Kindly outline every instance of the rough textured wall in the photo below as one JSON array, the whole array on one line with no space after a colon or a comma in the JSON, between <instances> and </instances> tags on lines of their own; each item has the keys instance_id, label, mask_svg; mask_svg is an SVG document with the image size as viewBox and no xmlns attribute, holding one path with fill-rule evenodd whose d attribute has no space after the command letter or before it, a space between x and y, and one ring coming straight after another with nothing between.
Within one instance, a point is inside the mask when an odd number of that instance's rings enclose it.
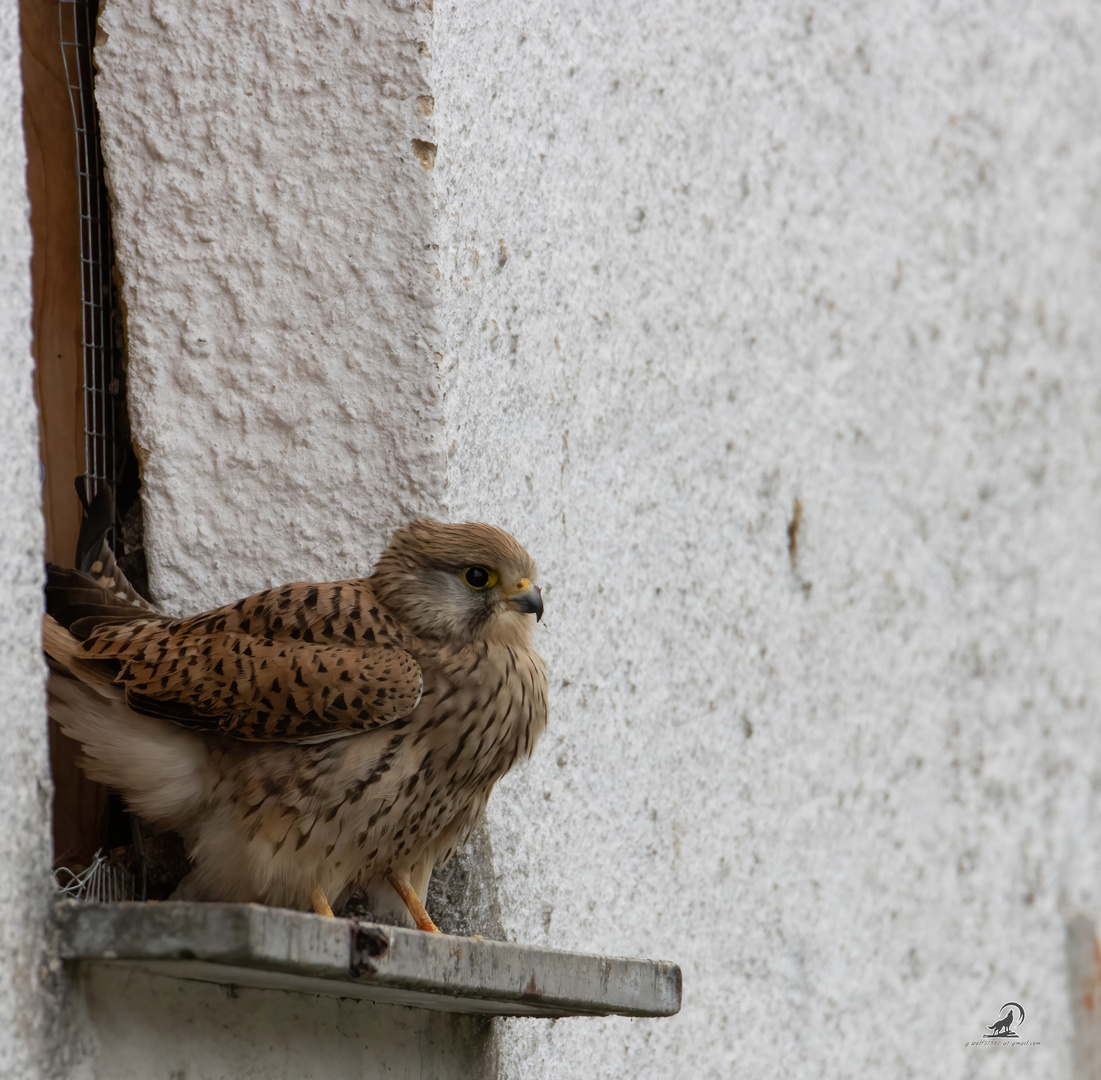
<instances>
[{"instance_id":1,"label":"rough textured wall","mask_svg":"<svg viewBox=\"0 0 1101 1080\"><path fill-rule=\"evenodd\" d=\"M0 463L0 670L0 814L5 825L0 834L0 945L5 975L0 982L0 1076L15 1078L49 1076L53 1056L49 1048L55 1020L54 998L46 951L48 909L50 901L50 787L45 718L45 669L39 648L43 573L43 534L30 335L30 235L25 177L26 160L23 136L18 8L13 2L0 4Z\"/></svg>"},{"instance_id":2,"label":"rough textured wall","mask_svg":"<svg viewBox=\"0 0 1101 1080\"><path fill-rule=\"evenodd\" d=\"M366 565L391 521L441 502L451 517L498 520L527 541L543 570L549 614L539 640L552 665L553 725L530 765L504 782L490 809L504 925L526 942L673 958L685 966L685 1011L672 1021L499 1021L502 1076L798 1076L1067 1075L1077 1066L1064 923L1077 910L1096 914L1100 720L1094 659L1101 631L1098 413L1100 84L1090 51L1101 17L1072 3L810 7L656 2L631 9L483 2L424 11L366 3L236 6L116 0L107 8L100 89L129 314L136 428L144 450L154 582L173 605L213 600L278 577L349 572ZM1022 1036L1042 1042L1004 1057L969 1048L1011 999L1030 1010Z\"/></svg>"},{"instance_id":3,"label":"rough textured wall","mask_svg":"<svg viewBox=\"0 0 1101 1080\"><path fill-rule=\"evenodd\" d=\"M444 410L451 445L449 511L508 522L529 542L548 584L544 646L552 671L552 725L530 768L505 780L489 810L506 927L523 941L676 958L685 968L685 1009L677 1020L501 1024L503 1075L514 1077L824 1076L1070 1076L1074 1064L1063 914L1098 910L1101 588L1099 555L1101 272L1101 84L1093 52L1101 17L1078 4L810 5L664 3L632 6L437 5L434 47L447 365ZM1002 1057L969 1048L1011 999L1030 1010L1021 1036L1043 1042Z\"/></svg>"},{"instance_id":4,"label":"rough textured wall","mask_svg":"<svg viewBox=\"0 0 1101 1080\"><path fill-rule=\"evenodd\" d=\"M364 573L391 527L412 516L437 510L442 481L434 302L433 196L430 162L430 98L423 71L429 20L414 4L370 4L355 0L285 0L259 5L141 0L111 0L100 18L97 91L127 318L132 421L145 481L145 518L154 592L167 609L205 607L284 580Z\"/></svg>"}]
</instances>

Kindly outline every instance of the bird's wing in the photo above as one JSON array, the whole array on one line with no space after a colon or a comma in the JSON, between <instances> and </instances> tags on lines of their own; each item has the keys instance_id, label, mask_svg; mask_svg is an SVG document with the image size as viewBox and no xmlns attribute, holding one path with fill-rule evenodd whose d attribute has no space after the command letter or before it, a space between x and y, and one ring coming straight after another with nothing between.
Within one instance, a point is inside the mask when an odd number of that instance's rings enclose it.
<instances>
[{"instance_id":1,"label":"bird's wing","mask_svg":"<svg viewBox=\"0 0 1101 1080\"><path fill-rule=\"evenodd\" d=\"M97 622L96 615L84 615L69 628L80 639L83 660L111 666L132 710L193 728L214 731L248 740L313 741L342 736L392 723L409 713L421 698L422 670L406 647L410 638L390 614L380 607L363 581L324 584L302 583L260 593L239 602L183 621L144 616L121 618L116 609Z\"/></svg>"}]
</instances>

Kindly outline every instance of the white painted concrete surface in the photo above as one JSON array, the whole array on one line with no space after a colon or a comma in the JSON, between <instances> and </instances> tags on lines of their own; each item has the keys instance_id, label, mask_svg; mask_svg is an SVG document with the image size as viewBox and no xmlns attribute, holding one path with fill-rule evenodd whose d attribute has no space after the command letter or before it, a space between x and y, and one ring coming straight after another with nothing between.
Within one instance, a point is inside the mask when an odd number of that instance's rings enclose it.
<instances>
[{"instance_id":1,"label":"white painted concrete surface","mask_svg":"<svg viewBox=\"0 0 1101 1080\"><path fill-rule=\"evenodd\" d=\"M50 907L50 787L45 718L45 669L39 648L43 573L43 523L41 513L36 418L32 387L29 205L26 190L26 157L23 133L18 4L0 3L0 463L0 738L0 945L4 976L0 981L0 1075L16 1079L50 1076L55 1064L64 1057L53 976L49 970L47 925Z\"/></svg>"},{"instance_id":2,"label":"white painted concrete surface","mask_svg":"<svg viewBox=\"0 0 1101 1080\"><path fill-rule=\"evenodd\" d=\"M1099 452L1101 77L1091 45L1101 31L1098 11L1078 5L808 5L666 3L620 7L439 4L434 48L447 326L450 513L507 520L531 543L549 583L546 646L552 673L553 725L529 770L506 781L489 811L505 922L520 939L672 956L685 965L685 1010L670 1024L506 1025L503 1076L1070 1076L1073 1062L1063 911L1097 911L1101 602ZM1029 1002L1023 1037L1043 1042L1002 1059L972 1048L1007 1000ZM794 499L805 508L796 560L788 558Z\"/></svg>"},{"instance_id":3,"label":"white painted concrete surface","mask_svg":"<svg viewBox=\"0 0 1101 1080\"><path fill-rule=\"evenodd\" d=\"M378 1004L367 1006L350 999L221 986L93 965L82 971L82 987L90 1023L98 1034L97 1078L104 1080L174 1080L193 1077L232 1080L297 1080L334 1077L384 1077L396 1080L467 1080L495 1069L483 1035L487 1018L436 1013Z\"/></svg>"},{"instance_id":4,"label":"white painted concrete surface","mask_svg":"<svg viewBox=\"0 0 1101 1080\"><path fill-rule=\"evenodd\" d=\"M1101 78L1094 53L1101 13L1080 3L953 5L651 5L393 4L291 0L249 9L208 0L112 0L99 91L114 193L155 586L169 606L196 607L284 577L336 576L367 568L396 520L423 511L498 521L527 541L545 576L553 719L532 763L502 783L489 811L505 925L516 940L597 951L667 956L685 967L685 1011L672 1021L505 1021L495 1027L501 1077L1067 1076L1082 1070L1070 1004L1066 920L1099 911L1099 517ZM972 1047L1010 999L1028 1006L1027 1045L1005 1054ZM804 509L794 556L788 538L796 498Z\"/></svg>"},{"instance_id":5,"label":"white painted concrete surface","mask_svg":"<svg viewBox=\"0 0 1101 1080\"><path fill-rule=\"evenodd\" d=\"M215 602L287 579L366 573L381 536L408 518L434 510L443 483L434 304L433 183L411 143L428 132L426 58L429 16L410 5L294 0L258 5L115 0L101 16L97 87L118 254L124 273L134 437L142 460L153 588L167 608Z\"/></svg>"}]
</instances>

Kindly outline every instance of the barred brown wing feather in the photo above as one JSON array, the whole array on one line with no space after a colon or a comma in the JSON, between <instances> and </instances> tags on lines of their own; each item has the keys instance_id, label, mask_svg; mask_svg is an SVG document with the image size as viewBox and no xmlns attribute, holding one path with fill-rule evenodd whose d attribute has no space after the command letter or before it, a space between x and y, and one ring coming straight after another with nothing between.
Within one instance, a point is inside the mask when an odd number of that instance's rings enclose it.
<instances>
[{"instance_id":1,"label":"barred brown wing feather","mask_svg":"<svg viewBox=\"0 0 1101 1080\"><path fill-rule=\"evenodd\" d=\"M406 648L410 640L401 625L379 603L364 581L342 581L328 583L296 583L258 593L227 606L189 618L180 625L185 632L216 633L241 633L264 639L341 645L358 644L371 645L388 643Z\"/></svg>"},{"instance_id":2,"label":"barred brown wing feather","mask_svg":"<svg viewBox=\"0 0 1101 1080\"><path fill-rule=\"evenodd\" d=\"M144 611L130 596L141 599L121 576L122 585L102 577L97 578L78 570L62 568L47 563L46 604L48 613L80 639L99 623L126 620L173 622L170 618L153 611L147 603Z\"/></svg>"},{"instance_id":3,"label":"barred brown wing feather","mask_svg":"<svg viewBox=\"0 0 1101 1080\"><path fill-rule=\"evenodd\" d=\"M415 707L421 696L422 677L419 666L408 652L390 645L362 647L262 641L238 633L183 637L123 658L118 681L126 687L128 703L137 711L248 740L291 740L372 729L400 719Z\"/></svg>"},{"instance_id":4,"label":"barred brown wing feather","mask_svg":"<svg viewBox=\"0 0 1101 1080\"><path fill-rule=\"evenodd\" d=\"M420 699L422 681L420 667L404 646L408 636L361 581L320 584L302 583L266 591L182 621L167 622L148 616L96 626L82 646L89 659L113 660L120 665L118 681L126 687L128 702L134 710L199 729L218 731L247 740L292 740L342 735L391 723L410 712Z\"/></svg>"}]
</instances>

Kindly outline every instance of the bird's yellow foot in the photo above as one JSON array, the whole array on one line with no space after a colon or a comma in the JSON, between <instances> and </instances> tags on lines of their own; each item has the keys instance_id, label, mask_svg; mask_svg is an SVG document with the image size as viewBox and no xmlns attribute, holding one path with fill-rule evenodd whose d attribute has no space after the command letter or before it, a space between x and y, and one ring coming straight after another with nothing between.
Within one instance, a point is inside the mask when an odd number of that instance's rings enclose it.
<instances>
[{"instance_id":1,"label":"bird's yellow foot","mask_svg":"<svg viewBox=\"0 0 1101 1080\"><path fill-rule=\"evenodd\" d=\"M335 917L328 900L320 884L313 882L311 889L311 901L313 905L314 911L318 914L330 917Z\"/></svg>"},{"instance_id":2,"label":"bird's yellow foot","mask_svg":"<svg viewBox=\"0 0 1101 1080\"><path fill-rule=\"evenodd\" d=\"M421 903L415 891L407 879L401 878L394 874L388 874L388 880L405 904L413 918L418 929L428 932L440 933Z\"/></svg>"}]
</instances>

